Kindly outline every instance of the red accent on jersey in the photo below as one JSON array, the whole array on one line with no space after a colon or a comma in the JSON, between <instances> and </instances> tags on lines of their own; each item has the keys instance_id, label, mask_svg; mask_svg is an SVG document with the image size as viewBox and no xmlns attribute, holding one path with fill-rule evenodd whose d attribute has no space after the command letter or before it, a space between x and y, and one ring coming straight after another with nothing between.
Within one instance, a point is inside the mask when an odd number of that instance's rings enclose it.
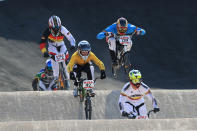
<instances>
[{"instance_id":1,"label":"red accent on jersey","mask_svg":"<svg viewBox=\"0 0 197 131\"><path fill-rule=\"evenodd\" d=\"M56 55L56 53L50 52L49 53L49 54L54 55Z\"/></svg>"},{"instance_id":2,"label":"red accent on jersey","mask_svg":"<svg viewBox=\"0 0 197 131\"><path fill-rule=\"evenodd\" d=\"M41 51L44 47L45 49L46 44L47 43L40 43L40 49Z\"/></svg>"},{"instance_id":3,"label":"red accent on jersey","mask_svg":"<svg viewBox=\"0 0 197 131\"><path fill-rule=\"evenodd\" d=\"M65 58L65 60L68 60L69 58L69 53L67 51Z\"/></svg>"},{"instance_id":4,"label":"red accent on jersey","mask_svg":"<svg viewBox=\"0 0 197 131\"><path fill-rule=\"evenodd\" d=\"M49 39L53 41L59 41L57 42L63 41L64 36L58 36L56 37L51 34L48 36L48 40Z\"/></svg>"}]
</instances>

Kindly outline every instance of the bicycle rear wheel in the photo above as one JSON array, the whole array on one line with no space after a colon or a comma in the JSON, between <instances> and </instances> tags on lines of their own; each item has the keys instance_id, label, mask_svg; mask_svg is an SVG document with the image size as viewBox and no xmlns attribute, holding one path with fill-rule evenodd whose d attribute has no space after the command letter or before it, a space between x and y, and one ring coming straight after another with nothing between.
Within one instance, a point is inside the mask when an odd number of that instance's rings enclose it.
<instances>
[{"instance_id":1,"label":"bicycle rear wheel","mask_svg":"<svg viewBox=\"0 0 197 131\"><path fill-rule=\"evenodd\" d=\"M85 111L86 119L87 119L91 120L92 114L92 110L91 99L89 98L88 97L85 101Z\"/></svg>"}]
</instances>

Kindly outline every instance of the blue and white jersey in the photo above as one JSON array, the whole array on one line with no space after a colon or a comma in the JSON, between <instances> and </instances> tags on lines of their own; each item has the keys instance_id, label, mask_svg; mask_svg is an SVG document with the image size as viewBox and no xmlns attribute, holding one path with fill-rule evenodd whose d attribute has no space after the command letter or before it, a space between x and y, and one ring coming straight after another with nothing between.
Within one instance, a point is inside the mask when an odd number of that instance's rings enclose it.
<instances>
[{"instance_id":1,"label":"blue and white jersey","mask_svg":"<svg viewBox=\"0 0 197 131\"><path fill-rule=\"evenodd\" d=\"M118 34L117 25L115 22L114 24L113 24L109 26L102 32L101 32L97 35L97 39L102 39L106 37L105 34L105 32L112 32L114 34ZM126 33L123 35L130 35L134 32L136 31L134 30L139 31L140 31L140 35L144 35L146 33L145 30L135 26L136 25L133 25L129 23L128 22L128 27Z\"/></svg>"}]
</instances>

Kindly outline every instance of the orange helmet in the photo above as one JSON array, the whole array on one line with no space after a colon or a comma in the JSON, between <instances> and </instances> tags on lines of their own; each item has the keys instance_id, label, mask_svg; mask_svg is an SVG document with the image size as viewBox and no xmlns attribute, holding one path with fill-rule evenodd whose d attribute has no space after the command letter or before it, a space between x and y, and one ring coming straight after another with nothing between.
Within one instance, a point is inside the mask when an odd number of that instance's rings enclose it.
<instances>
[{"instance_id":1,"label":"orange helmet","mask_svg":"<svg viewBox=\"0 0 197 131\"><path fill-rule=\"evenodd\" d=\"M117 21L117 27L118 33L122 34L126 32L128 27L128 22L126 18L121 17L121 19L120 17Z\"/></svg>"}]
</instances>

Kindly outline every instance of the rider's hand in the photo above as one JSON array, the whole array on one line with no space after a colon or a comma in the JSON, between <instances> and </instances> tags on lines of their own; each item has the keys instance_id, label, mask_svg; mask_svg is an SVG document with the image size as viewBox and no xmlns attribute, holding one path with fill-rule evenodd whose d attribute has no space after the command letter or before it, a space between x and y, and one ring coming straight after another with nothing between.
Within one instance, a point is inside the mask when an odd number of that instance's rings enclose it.
<instances>
[{"instance_id":1,"label":"rider's hand","mask_svg":"<svg viewBox=\"0 0 197 131\"><path fill-rule=\"evenodd\" d=\"M113 37L115 35L111 32L105 32L105 36L109 37Z\"/></svg>"},{"instance_id":2,"label":"rider's hand","mask_svg":"<svg viewBox=\"0 0 197 131\"><path fill-rule=\"evenodd\" d=\"M103 70L101 70L101 74L100 79L105 79L106 77L105 71Z\"/></svg>"},{"instance_id":3,"label":"rider's hand","mask_svg":"<svg viewBox=\"0 0 197 131\"><path fill-rule=\"evenodd\" d=\"M73 72L70 72L70 78L71 80L75 80L75 76Z\"/></svg>"},{"instance_id":4,"label":"rider's hand","mask_svg":"<svg viewBox=\"0 0 197 131\"><path fill-rule=\"evenodd\" d=\"M48 56L49 58L49 56L48 52L44 52L43 55L43 56L47 58Z\"/></svg>"},{"instance_id":5,"label":"rider's hand","mask_svg":"<svg viewBox=\"0 0 197 131\"><path fill-rule=\"evenodd\" d=\"M155 113L160 111L160 108L154 108L153 112L154 110L154 114Z\"/></svg>"},{"instance_id":6,"label":"rider's hand","mask_svg":"<svg viewBox=\"0 0 197 131\"><path fill-rule=\"evenodd\" d=\"M141 34L141 29L137 28L136 30L136 34L139 35Z\"/></svg>"},{"instance_id":7,"label":"rider's hand","mask_svg":"<svg viewBox=\"0 0 197 131\"><path fill-rule=\"evenodd\" d=\"M129 116L129 113L128 113L124 111L122 112L122 116L126 116L125 117Z\"/></svg>"},{"instance_id":8,"label":"rider's hand","mask_svg":"<svg viewBox=\"0 0 197 131\"><path fill-rule=\"evenodd\" d=\"M75 46L71 46L70 49L71 52L74 52L75 50Z\"/></svg>"}]
</instances>

